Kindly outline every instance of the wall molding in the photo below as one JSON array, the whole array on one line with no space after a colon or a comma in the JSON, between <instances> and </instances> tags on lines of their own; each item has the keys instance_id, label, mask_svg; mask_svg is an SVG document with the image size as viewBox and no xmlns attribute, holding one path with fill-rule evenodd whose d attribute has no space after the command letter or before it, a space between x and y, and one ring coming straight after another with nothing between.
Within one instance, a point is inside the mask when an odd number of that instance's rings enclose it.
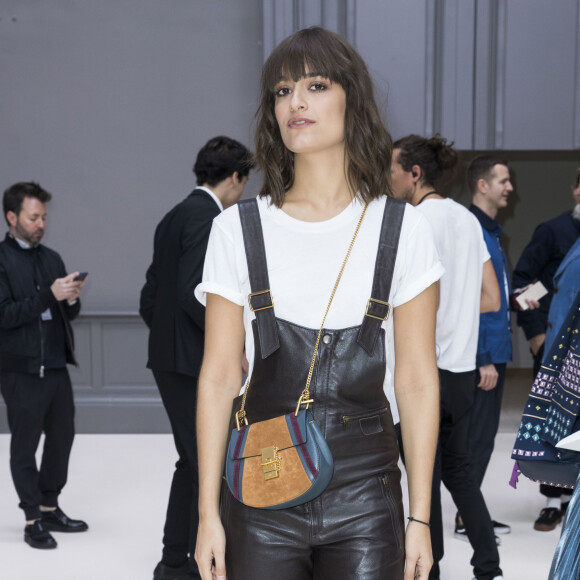
<instances>
[{"instance_id":1,"label":"wall molding","mask_svg":"<svg viewBox=\"0 0 580 580\"><path fill-rule=\"evenodd\" d=\"M573 135L573 147L577 149L580 148L580 35L577 34L575 39L576 43L576 54L574 71L575 75L575 87L574 104L573 127L574 134ZM576 31L580 30L580 2L578 0L576 10Z\"/></svg>"},{"instance_id":2,"label":"wall molding","mask_svg":"<svg viewBox=\"0 0 580 580\"><path fill-rule=\"evenodd\" d=\"M265 61L275 47L285 38L297 30L313 26L320 26L340 34L356 47L355 31L356 27L356 0L263 0L263 53Z\"/></svg>"},{"instance_id":3,"label":"wall molding","mask_svg":"<svg viewBox=\"0 0 580 580\"><path fill-rule=\"evenodd\" d=\"M166 433L171 431L159 393L151 372L146 368L148 329L136 312L87 311L82 313L73 324L75 335L76 351L79 367L69 367L75 398L77 431L83 433ZM5 407L2 401L0 407L0 432L8 432Z\"/></svg>"},{"instance_id":4,"label":"wall molding","mask_svg":"<svg viewBox=\"0 0 580 580\"><path fill-rule=\"evenodd\" d=\"M497 31L495 51L493 55L495 63L495 101L494 105L495 117L495 129L494 142L491 144L493 148L500 149L504 149L505 111L506 69L507 21L507 0L496 0L497 6L495 17L495 28Z\"/></svg>"}]
</instances>

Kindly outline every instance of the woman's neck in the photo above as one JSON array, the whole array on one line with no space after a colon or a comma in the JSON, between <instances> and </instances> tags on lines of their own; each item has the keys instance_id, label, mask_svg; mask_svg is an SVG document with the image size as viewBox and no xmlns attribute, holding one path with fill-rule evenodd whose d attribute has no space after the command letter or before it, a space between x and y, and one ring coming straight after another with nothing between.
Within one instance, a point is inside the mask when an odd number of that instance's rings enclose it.
<instances>
[{"instance_id":1,"label":"woman's neck","mask_svg":"<svg viewBox=\"0 0 580 580\"><path fill-rule=\"evenodd\" d=\"M354 195L349 186L346 174L346 164L343 151L338 151L296 155L294 167L295 171L294 182L291 188L287 191L282 209L291 216L299 220L313 222L331 219L343 211L351 202Z\"/></svg>"}]
</instances>

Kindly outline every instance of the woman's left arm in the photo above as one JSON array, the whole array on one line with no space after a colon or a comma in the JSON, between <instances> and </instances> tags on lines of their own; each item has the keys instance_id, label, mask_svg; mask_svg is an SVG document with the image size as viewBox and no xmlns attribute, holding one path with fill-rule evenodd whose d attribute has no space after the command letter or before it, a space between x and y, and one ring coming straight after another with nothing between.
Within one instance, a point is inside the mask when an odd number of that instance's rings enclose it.
<instances>
[{"instance_id":1,"label":"woman's left arm","mask_svg":"<svg viewBox=\"0 0 580 580\"><path fill-rule=\"evenodd\" d=\"M409 496L409 515L417 520L429 523L433 468L439 425L439 385L435 351L435 326L438 295L438 283L434 283L416 297L394 309L395 376L394 381L397 404L399 410L408 478ZM429 527L419 522L409 521L406 534L406 561L405 580L427 580L433 561Z\"/></svg>"}]
</instances>

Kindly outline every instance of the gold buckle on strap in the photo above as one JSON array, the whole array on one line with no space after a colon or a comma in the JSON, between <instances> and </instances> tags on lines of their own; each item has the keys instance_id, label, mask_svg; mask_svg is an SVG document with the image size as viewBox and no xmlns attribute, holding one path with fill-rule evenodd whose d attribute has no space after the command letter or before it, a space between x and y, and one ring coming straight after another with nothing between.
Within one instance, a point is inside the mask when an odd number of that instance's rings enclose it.
<instances>
[{"instance_id":1,"label":"gold buckle on strap","mask_svg":"<svg viewBox=\"0 0 580 580\"><path fill-rule=\"evenodd\" d=\"M273 299L271 291L269 289L267 290L261 291L249 294L248 297L249 307L252 312L255 312L270 308L273 308ZM255 296L265 295L263 294L269 294L270 300L270 304L259 308L254 308L252 304L252 298Z\"/></svg>"},{"instance_id":2,"label":"gold buckle on strap","mask_svg":"<svg viewBox=\"0 0 580 580\"><path fill-rule=\"evenodd\" d=\"M391 309L391 305L387 302L372 298L370 298L367 303L366 311L365 312L365 316L366 316L382 321L386 321L390 315ZM373 302L387 307L387 314L383 317L378 316L368 313L372 305L370 304Z\"/></svg>"}]
</instances>

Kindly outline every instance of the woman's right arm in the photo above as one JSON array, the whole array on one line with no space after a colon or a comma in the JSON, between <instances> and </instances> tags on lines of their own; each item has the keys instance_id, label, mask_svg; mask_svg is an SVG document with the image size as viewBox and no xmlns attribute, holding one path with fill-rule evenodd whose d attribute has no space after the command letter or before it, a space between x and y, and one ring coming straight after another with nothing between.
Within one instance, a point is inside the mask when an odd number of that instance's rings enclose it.
<instances>
[{"instance_id":1,"label":"woman's right arm","mask_svg":"<svg viewBox=\"0 0 580 580\"><path fill-rule=\"evenodd\" d=\"M242 379L240 361L243 351L245 334L243 322L243 308L218 295L207 293L204 357L198 384L197 415L197 430L199 481L199 525L195 555L202 580L212 580L214 573L218 580L225 580L225 536L219 513L219 498L232 404L232 400L239 394ZM216 564L212 572L212 560Z\"/></svg>"}]
</instances>

